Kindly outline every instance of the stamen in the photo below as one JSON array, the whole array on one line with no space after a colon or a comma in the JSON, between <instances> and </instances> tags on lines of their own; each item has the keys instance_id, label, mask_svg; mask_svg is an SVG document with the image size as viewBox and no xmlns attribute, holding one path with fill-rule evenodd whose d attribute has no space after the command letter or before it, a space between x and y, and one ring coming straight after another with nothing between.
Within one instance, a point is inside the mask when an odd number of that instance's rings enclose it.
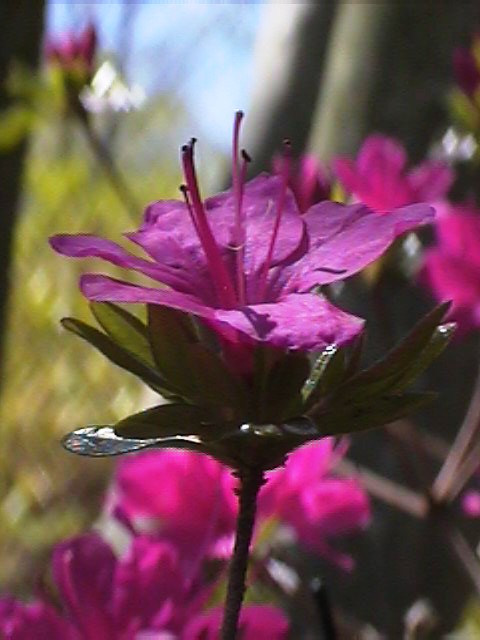
<instances>
[{"instance_id":1,"label":"stamen","mask_svg":"<svg viewBox=\"0 0 480 640\"><path fill-rule=\"evenodd\" d=\"M271 266L275 246L278 234L290 179L291 159L291 148L289 140L285 139L283 142L284 147L283 160L280 175L281 182L280 191L277 202L276 215L272 234L265 261L259 276L259 286L257 292L257 297L259 302L263 300L265 296L267 286L268 272Z\"/></svg>"},{"instance_id":2,"label":"stamen","mask_svg":"<svg viewBox=\"0 0 480 640\"><path fill-rule=\"evenodd\" d=\"M200 233L198 227L192 207L186 185L180 185L179 189L183 196L187 209L189 213L192 224L193 225L198 236L200 237Z\"/></svg>"},{"instance_id":3,"label":"stamen","mask_svg":"<svg viewBox=\"0 0 480 640\"><path fill-rule=\"evenodd\" d=\"M233 134L232 151L232 174L235 209L235 224L233 236L233 244L236 250L235 259L237 290L238 299L240 304L244 305L246 301L245 284L244 262L246 234L245 231L245 223L242 209L243 193L243 189L246 173L246 162L242 154L243 161L241 167L239 164L239 146L240 128L244 113L238 110L235 115Z\"/></svg>"},{"instance_id":4,"label":"stamen","mask_svg":"<svg viewBox=\"0 0 480 640\"><path fill-rule=\"evenodd\" d=\"M235 292L231 280L216 243L209 224L200 194L195 170L193 149L196 139L192 138L190 144L182 146L182 161L187 188L189 196L188 201L189 212L195 221L195 228L206 256L211 278L217 291L218 301L224 308L235 308L237 304Z\"/></svg>"}]
</instances>

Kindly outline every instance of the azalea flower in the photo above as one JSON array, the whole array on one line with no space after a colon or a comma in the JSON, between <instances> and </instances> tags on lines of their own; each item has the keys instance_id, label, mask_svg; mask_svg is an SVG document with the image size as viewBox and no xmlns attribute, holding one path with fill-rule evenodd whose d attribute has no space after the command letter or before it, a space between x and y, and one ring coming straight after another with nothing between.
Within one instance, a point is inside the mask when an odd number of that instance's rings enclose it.
<instances>
[{"instance_id":1,"label":"azalea flower","mask_svg":"<svg viewBox=\"0 0 480 640\"><path fill-rule=\"evenodd\" d=\"M60 543L54 550L52 568L62 610L58 611L45 600L38 600L30 604L24 604L10 597L0 598L0 633L5 640L25 640L32 637L33 628L37 640L169 640L217 640L219 636L221 609L204 610L205 601L210 593L198 581L197 577L186 577L180 568L178 552L172 544L154 541L143 535L134 539L126 557L118 560L108 544L98 535L91 533ZM262 637L274 640L286 640L289 625L283 613L273 606L261 606L245 607L240 621L244 640L257 640Z\"/></svg>"},{"instance_id":2,"label":"azalea flower","mask_svg":"<svg viewBox=\"0 0 480 640\"><path fill-rule=\"evenodd\" d=\"M458 87L466 96L473 99L480 86L480 66L478 62L478 54L476 54L480 46L480 34L478 33L473 37L473 42L470 48L460 47L456 48L454 52L453 63L455 79Z\"/></svg>"},{"instance_id":3,"label":"azalea flower","mask_svg":"<svg viewBox=\"0 0 480 640\"><path fill-rule=\"evenodd\" d=\"M97 33L94 25L90 23L77 35L72 32L67 33L57 40L48 39L45 46L45 53L47 60L58 65L65 71L75 71L86 74L89 78L92 75L94 58L97 50Z\"/></svg>"},{"instance_id":4,"label":"azalea flower","mask_svg":"<svg viewBox=\"0 0 480 640\"><path fill-rule=\"evenodd\" d=\"M158 201L148 205L141 228L125 236L146 252L148 259L137 257L113 242L93 235L58 235L51 238L51 246L60 254L77 258L96 257L151 278L155 287L131 283L101 274L86 274L81 279L81 290L89 300L128 303L151 303L176 309L200 317L223 338L231 343L265 343L282 349L321 350L332 342L341 345L350 341L362 331L363 321L337 308L312 289L352 275L380 256L398 236L432 219L433 210L421 204L401 208L382 218L363 205L346 206L327 201L314 205L302 215L289 188L287 170L280 176L261 175L245 183L247 156L239 153L239 131L241 116L240 112L235 120L233 164L233 189L204 200L201 196L194 163L194 139L181 150L185 178L184 201L174 200Z\"/></svg>"},{"instance_id":5,"label":"azalea flower","mask_svg":"<svg viewBox=\"0 0 480 640\"><path fill-rule=\"evenodd\" d=\"M359 152L356 160L345 158L337 158L333 164L335 174L344 188L353 196L354 200L363 203L379 213L387 213L397 208L420 202L433 203L445 196L453 181L454 173L445 163L438 161L427 161L410 170L406 170L407 160L406 151L399 142L392 138L379 134L373 134L366 139Z\"/></svg>"},{"instance_id":6,"label":"azalea flower","mask_svg":"<svg viewBox=\"0 0 480 640\"><path fill-rule=\"evenodd\" d=\"M450 315L458 324L457 336L480 326L480 210L468 205L462 206L446 205L438 208L439 213L435 226L437 240L436 245L425 251L423 267L420 274L420 281L429 288L435 297L441 301L452 300Z\"/></svg>"},{"instance_id":7,"label":"azalea flower","mask_svg":"<svg viewBox=\"0 0 480 640\"><path fill-rule=\"evenodd\" d=\"M464 514L471 518L480 518L480 491L475 489L471 489L466 492L462 497L461 503Z\"/></svg>"},{"instance_id":8,"label":"azalea flower","mask_svg":"<svg viewBox=\"0 0 480 640\"><path fill-rule=\"evenodd\" d=\"M317 158L312 154L304 154L297 161L293 163L293 167L289 167L290 158L281 155L274 158L273 165L273 169L276 174L281 175L286 169L289 177L288 185L295 198L298 209L302 213L306 212L312 206L324 200L328 200L331 192L332 186L326 171L322 168Z\"/></svg>"},{"instance_id":9,"label":"azalea flower","mask_svg":"<svg viewBox=\"0 0 480 640\"><path fill-rule=\"evenodd\" d=\"M207 456L185 451L162 450L138 455L121 461L118 467L108 507L112 512L120 512L133 522L133 528L137 524L163 540L174 540L182 551L182 555L191 564L197 554L230 556L237 508L233 490L236 483L227 468ZM330 438L309 445L290 453L287 465L266 474L267 482L260 492L258 503L257 532L267 523L274 521L283 529L288 529L298 543L305 548L329 559L347 570L353 567L351 558L335 550L331 543L337 538L357 532L366 527L370 519L370 503L367 495L355 478L342 478L333 476L333 466L344 451ZM191 544L192 539L196 540L196 545Z\"/></svg>"}]
</instances>

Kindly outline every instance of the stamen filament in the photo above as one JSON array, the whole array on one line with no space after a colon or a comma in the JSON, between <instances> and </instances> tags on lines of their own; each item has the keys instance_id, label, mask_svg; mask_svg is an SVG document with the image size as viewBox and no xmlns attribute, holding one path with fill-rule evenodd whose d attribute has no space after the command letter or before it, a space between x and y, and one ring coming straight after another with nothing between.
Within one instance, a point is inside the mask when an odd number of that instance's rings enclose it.
<instances>
[{"instance_id":1,"label":"stamen filament","mask_svg":"<svg viewBox=\"0 0 480 640\"><path fill-rule=\"evenodd\" d=\"M240 128L244 113L238 110L235 115L233 135L232 152L232 174L235 208L235 222L233 244L236 252L235 257L237 292L239 302L242 306L246 302L245 281L244 265L245 245L246 236L245 231L245 223L242 210L243 192L243 187L246 175L246 158L242 155L243 161L241 167L239 164L239 144Z\"/></svg>"},{"instance_id":2,"label":"stamen filament","mask_svg":"<svg viewBox=\"0 0 480 640\"><path fill-rule=\"evenodd\" d=\"M233 285L209 225L199 190L193 159L193 150L196 139L192 139L190 143L182 148L182 161L187 188L190 198L189 202L191 206L189 210L195 221L194 225L204 251L209 266L210 274L218 295L218 302L225 308L234 308L238 305Z\"/></svg>"},{"instance_id":3,"label":"stamen filament","mask_svg":"<svg viewBox=\"0 0 480 640\"><path fill-rule=\"evenodd\" d=\"M257 291L257 299L260 303L265 297L267 286L268 272L271 266L274 251L285 203L290 174L290 144L288 140L284 140L284 161L282 166L282 170L280 175L281 181L280 193L277 201L276 214L272 235L267 253L259 278L259 285Z\"/></svg>"}]
</instances>

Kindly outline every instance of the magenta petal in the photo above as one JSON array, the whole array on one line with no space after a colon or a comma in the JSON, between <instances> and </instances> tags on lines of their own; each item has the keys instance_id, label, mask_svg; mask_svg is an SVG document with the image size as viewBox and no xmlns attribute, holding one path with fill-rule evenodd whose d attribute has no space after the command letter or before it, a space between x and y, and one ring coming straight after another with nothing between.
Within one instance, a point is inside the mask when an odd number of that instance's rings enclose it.
<instances>
[{"instance_id":1,"label":"magenta petal","mask_svg":"<svg viewBox=\"0 0 480 640\"><path fill-rule=\"evenodd\" d=\"M53 556L53 570L54 578L69 613L79 630L83 630L87 637L98 637L107 640L114 640L112 624L109 612L112 606L111 599L114 572L116 564L116 560L110 547L97 534L86 534L59 544L55 549Z\"/></svg>"},{"instance_id":2,"label":"magenta petal","mask_svg":"<svg viewBox=\"0 0 480 640\"><path fill-rule=\"evenodd\" d=\"M344 189L351 194L356 194L362 189L362 181L355 168L353 161L347 158L339 158L334 159L332 163L334 172Z\"/></svg>"},{"instance_id":3,"label":"magenta petal","mask_svg":"<svg viewBox=\"0 0 480 640\"><path fill-rule=\"evenodd\" d=\"M185 289L188 282L188 272L178 273L169 268L157 263L153 263L130 254L114 242L89 234L64 235L55 235L49 239L52 248L60 254L70 257L80 258L95 257L103 259L115 265L125 268L134 270L172 287Z\"/></svg>"},{"instance_id":4,"label":"magenta petal","mask_svg":"<svg viewBox=\"0 0 480 640\"><path fill-rule=\"evenodd\" d=\"M277 176L271 176L264 173L245 184L242 206L246 230L245 261L245 272L250 273L255 272L265 260L271 240L277 213L277 206L282 189L282 180ZM299 213L293 194L287 191L274 250L272 264L276 264L285 260L296 251L302 240L304 232L303 220ZM206 199L205 204L215 237L220 245L226 247L232 247L232 233L235 217L235 202L233 189Z\"/></svg>"},{"instance_id":5,"label":"magenta petal","mask_svg":"<svg viewBox=\"0 0 480 640\"><path fill-rule=\"evenodd\" d=\"M455 176L454 172L446 163L432 161L423 163L409 173L408 178L413 190L418 194L418 201L429 202L434 202L439 199L444 197L450 188L454 180Z\"/></svg>"},{"instance_id":6,"label":"magenta petal","mask_svg":"<svg viewBox=\"0 0 480 640\"><path fill-rule=\"evenodd\" d=\"M434 294L438 299L444 301L453 300L453 311L457 306L473 308L480 303L480 270L474 270L470 264L455 255L451 255L436 248L432 248L425 254L422 279L428 283Z\"/></svg>"},{"instance_id":7,"label":"magenta petal","mask_svg":"<svg viewBox=\"0 0 480 640\"><path fill-rule=\"evenodd\" d=\"M405 166L407 159L405 151L401 145L394 139L380 134L373 134L366 139L358 155L357 164L359 172L363 174L374 173L378 175L393 174L399 174Z\"/></svg>"},{"instance_id":8,"label":"magenta petal","mask_svg":"<svg viewBox=\"0 0 480 640\"><path fill-rule=\"evenodd\" d=\"M187 264L206 267L206 259L199 239L186 206L183 202L174 200L155 201L145 209L143 225L137 231L124 234L128 239L138 244L158 263L179 267Z\"/></svg>"},{"instance_id":9,"label":"magenta petal","mask_svg":"<svg viewBox=\"0 0 480 640\"><path fill-rule=\"evenodd\" d=\"M209 319L215 319L214 309L205 305L194 296L169 290L164 290L135 285L130 283L118 280L105 275L97 274L86 274L81 277L80 284L81 292L91 301L105 301L125 303L148 303L161 305L187 312Z\"/></svg>"},{"instance_id":10,"label":"magenta petal","mask_svg":"<svg viewBox=\"0 0 480 640\"><path fill-rule=\"evenodd\" d=\"M186 580L180 571L179 554L177 550L173 545L145 536L138 536L133 539L127 555L118 565L115 577L115 597L115 626L118 632L135 623L145 629L151 627L155 618L161 615L163 624L172 624L173 608L164 604L174 601L181 602L186 593Z\"/></svg>"},{"instance_id":11,"label":"magenta petal","mask_svg":"<svg viewBox=\"0 0 480 640\"><path fill-rule=\"evenodd\" d=\"M35 640L80 640L80 636L50 605L40 602L35 602L27 605L8 597L3 597L0 601L0 637L10 640L32 640L32 629L35 630Z\"/></svg>"},{"instance_id":12,"label":"magenta petal","mask_svg":"<svg viewBox=\"0 0 480 640\"><path fill-rule=\"evenodd\" d=\"M215 311L215 317L256 340L266 341L270 344L284 349L319 350L332 343L341 344L348 343L362 331L364 321L337 308L322 296L311 294L290 294L274 303L259 304L239 309Z\"/></svg>"},{"instance_id":13,"label":"magenta petal","mask_svg":"<svg viewBox=\"0 0 480 640\"><path fill-rule=\"evenodd\" d=\"M288 286L289 290L307 291L316 285L326 284L353 275L382 255L398 236L423 224L431 222L435 216L433 208L423 204L413 205L397 209L387 215L379 215L362 205L345 206L328 202L324 202L311 208L304 216L311 242L309 251L292 272L291 282Z\"/></svg>"},{"instance_id":14,"label":"magenta petal","mask_svg":"<svg viewBox=\"0 0 480 640\"><path fill-rule=\"evenodd\" d=\"M457 207L449 207L446 214L436 220L436 230L438 239L442 252L456 257L458 260L463 261L474 271L480 268L480 216L479 211L473 208L470 209Z\"/></svg>"},{"instance_id":15,"label":"magenta petal","mask_svg":"<svg viewBox=\"0 0 480 640\"><path fill-rule=\"evenodd\" d=\"M264 605L249 605L242 608L240 620L240 633L242 640L287 640L289 624L283 612L275 607ZM222 621L222 608L215 608L203 614L197 615L187 626L180 640L218 640Z\"/></svg>"}]
</instances>

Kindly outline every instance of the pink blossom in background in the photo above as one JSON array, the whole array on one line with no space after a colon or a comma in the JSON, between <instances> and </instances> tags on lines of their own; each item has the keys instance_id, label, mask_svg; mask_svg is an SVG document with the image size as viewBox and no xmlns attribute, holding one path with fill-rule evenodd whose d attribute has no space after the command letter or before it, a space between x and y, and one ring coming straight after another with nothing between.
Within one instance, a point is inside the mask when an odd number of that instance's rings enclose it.
<instances>
[{"instance_id":1,"label":"pink blossom in background","mask_svg":"<svg viewBox=\"0 0 480 640\"><path fill-rule=\"evenodd\" d=\"M145 251L149 259L136 257L115 243L92 235L57 235L50 239L52 247L61 254L75 258L97 257L150 278L156 286L137 285L100 274L86 274L81 279L81 290L89 300L131 303L151 303L173 308L200 317L228 343L251 349L252 342L263 342L283 349L320 350L332 343L342 345L354 339L363 329L363 321L335 307L324 296L311 292L314 286L334 282L354 274L381 255L398 236L432 220L434 211L427 205L413 205L395 210L390 216L379 217L363 205L346 206L328 201L317 204L301 215L284 176L261 175L247 183L243 182L246 159L241 160L238 153L239 117L237 113L234 142L233 167L233 189L205 200L201 200L194 164L194 140L183 148L182 157L185 179L185 202L172 200L154 202L146 210L143 224L138 231L127 234L127 238ZM239 359L235 357L230 366L238 366Z\"/></svg>"},{"instance_id":2,"label":"pink blossom in background","mask_svg":"<svg viewBox=\"0 0 480 640\"><path fill-rule=\"evenodd\" d=\"M141 454L119 463L109 508L117 508L127 513L132 520L148 517L150 530L162 539L175 539L189 558L198 548L204 553L228 555L233 537L236 509L233 492L234 482L228 469L216 461L192 452L166 450ZM332 468L342 451L336 449L332 439L327 439L303 447L290 455L285 467L268 473L268 481L259 494L257 532L267 519L273 518L283 526L288 526L298 543L313 552L324 556L346 569L353 565L350 558L337 552L332 544L335 538L360 531L369 523L370 507L368 496L355 479L334 477Z\"/></svg>"},{"instance_id":3,"label":"pink blossom in background","mask_svg":"<svg viewBox=\"0 0 480 640\"><path fill-rule=\"evenodd\" d=\"M341 157L333 161L334 172L345 190L351 194L355 201L361 202L379 213L387 213L397 208L421 202L433 203L445 197L454 179L454 173L445 163L438 161L427 161L410 170L407 170L407 155L403 146L395 139L379 134L373 134L365 140L355 160Z\"/></svg>"},{"instance_id":4,"label":"pink blossom in background","mask_svg":"<svg viewBox=\"0 0 480 640\"><path fill-rule=\"evenodd\" d=\"M66 34L56 40L52 39L48 39L45 45L45 56L49 61L57 64L67 71L76 69L85 72L90 76L93 71L93 65L94 59L97 49L97 34L95 26L90 23L77 35L72 32Z\"/></svg>"},{"instance_id":5,"label":"pink blossom in background","mask_svg":"<svg viewBox=\"0 0 480 640\"><path fill-rule=\"evenodd\" d=\"M6 640L86 640L191 640L218 640L221 615L220 609L205 610L205 603L211 591L200 584L197 577L186 577L180 566L178 550L172 545L142 536L134 539L126 556L118 560L108 544L95 534L86 534L59 544L54 550L52 568L62 610L58 611L46 601L38 600L30 604L24 604L10 597L0 598L0 635ZM246 606L241 619L244 640L287 640L288 622L281 611L271 606Z\"/></svg>"},{"instance_id":6,"label":"pink blossom in background","mask_svg":"<svg viewBox=\"0 0 480 640\"><path fill-rule=\"evenodd\" d=\"M425 252L423 266L420 275L420 282L430 289L434 297L440 301L452 300L450 317L458 323L458 335L480 326L480 210L470 205L458 206L444 205L438 209L438 215L435 226L436 236L436 244Z\"/></svg>"},{"instance_id":7,"label":"pink blossom in background","mask_svg":"<svg viewBox=\"0 0 480 640\"><path fill-rule=\"evenodd\" d=\"M334 439L325 439L320 442L305 446L294 452L289 458L285 467L268 473L269 479L262 491L259 502L259 517L272 516L292 528L300 545L329 559L348 571L353 568L353 559L337 551L332 544L335 538L358 532L368 526L371 516L369 497L355 478L339 478L332 475L332 467L343 451L335 449Z\"/></svg>"},{"instance_id":8,"label":"pink blossom in background","mask_svg":"<svg viewBox=\"0 0 480 640\"><path fill-rule=\"evenodd\" d=\"M462 498L461 503L463 511L468 517L475 518L480 518L480 491L471 489L473 490L466 491Z\"/></svg>"},{"instance_id":9,"label":"pink blossom in background","mask_svg":"<svg viewBox=\"0 0 480 640\"><path fill-rule=\"evenodd\" d=\"M150 528L160 535L162 539L173 541L182 552L182 559L192 563L208 554L219 539L231 534L235 528L236 499L233 492L234 482L228 470L216 461L202 454L170 450L164 450L145 453L125 458L118 465L111 497L109 501L113 510L119 508L126 518L133 521L146 517L151 519Z\"/></svg>"},{"instance_id":10,"label":"pink blossom in background","mask_svg":"<svg viewBox=\"0 0 480 640\"><path fill-rule=\"evenodd\" d=\"M457 86L470 98L474 98L476 92L480 87L480 67L475 56L474 49L480 47L480 34L475 34L472 45L468 48L462 47L455 48L453 62L454 74Z\"/></svg>"},{"instance_id":11,"label":"pink blossom in background","mask_svg":"<svg viewBox=\"0 0 480 640\"><path fill-rule=\"evenodd\" d=\"M295 198L298 209L302 214L314 205L325 200L329 200L332 187L331 182L325 169L321 167L320 163L314 154L305 154L295 161L280 155L275 157L273 163L273 169L276 174L281 175L286 168L286 163L289 163L288 169L288 185Z\"/></svg>"}]
</instances>

